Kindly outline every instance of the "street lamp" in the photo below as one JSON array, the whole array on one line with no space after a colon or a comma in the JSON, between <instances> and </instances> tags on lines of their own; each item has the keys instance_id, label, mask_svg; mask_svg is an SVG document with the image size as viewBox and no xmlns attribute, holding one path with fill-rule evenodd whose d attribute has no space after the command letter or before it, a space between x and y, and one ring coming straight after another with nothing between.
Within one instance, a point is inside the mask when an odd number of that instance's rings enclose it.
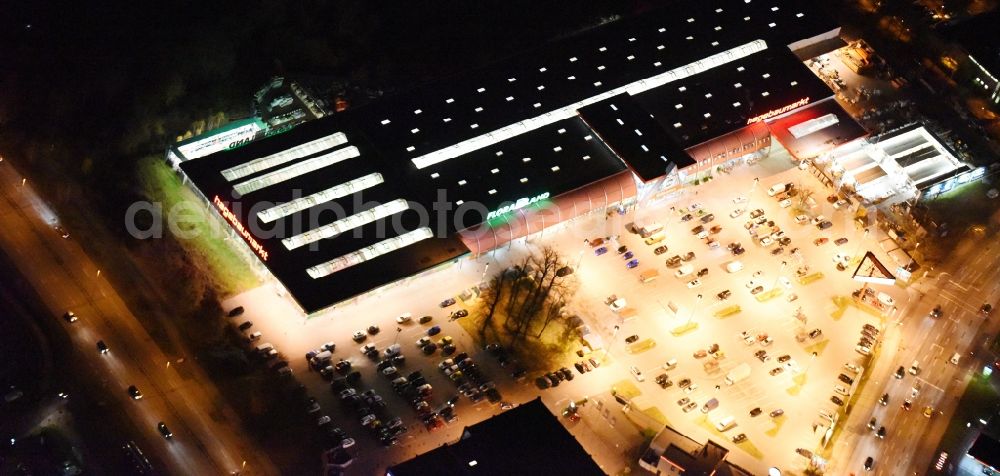
<instances>
[{"instance_id":1,"label":"street lamp","mask_svg":"<svg viewBox=\"0 0 1000 476\"><path fill-rule=\"evenodd\" d=\"M491 263L488 261L485 266L484 270L481 277L480 284L484 283L485 281L488 270Z\"/></svg>"},{"instance_id":2,"label":"street lamp","mask_svg":"<svg viewBox=\"0 0 1000 476\"><path fill-rule=\"evenodd\" d=\"M759 178L755 177L752 183L752 185L748 195L745 210L749 210L751 207L752 200L756 187L759 182Z\"/></svg>"},{"instance_id":3,"label":"street lamp","mask_svg":"<svg viewBox=\"0 0 1000 476\"><path fill-rule=\"evenodd\" d=\"M870 232L870 228L865 228L864 233L862 238L859 242L855 252L854 255L856 258L860 252L860 251L863 246L864 240L866 240Z\"/></svg>"},{"instance_id":4,"label":"street lamp","mask_svg":"<svg viewBox=\"0 0 1000 476\"><path fill-rule=\"evenodd\" d=\"M703 296L702 294L699 294L695 297L697 298L696 303L696 305L692 308L687 322L685 325L690 324L691 320L692 321L695 310L699 306Z\"/></svg>"},{"instance_id":5,"label":"street lamp","mask_svg":"<svg viewBox=\"0 0 1000 476\"><path fill-rule=\"evenodd\" d=\"M776 277L771 289L774 289L777 285L780 278L787 264L787 261L782 261L780 269L778 274Z\"/></svg>"},{"instance_id":6,"label":"street lamp","mask_svg":"<svg viewBox=\"0 0 1000 476\"><path fill-rule=\"evenodd\" d=\"M396 344L398 341L399 336L402 330L402 328L401 327L397 327L397 333L394 340L393 344Z\"/></svg>"},{"instance_id":7,"label":"street lamp","mask_svg":"<svg viewBox=\"0 0 1000 476\"><path fill-rule=\"evenodd\" d=\"M611 338L611 342L610 342L605 350L604 356L601 361L606 362L611 350L611 346L613 346L616 340L617 335L620 329L620 325L615 325L613 328L613 333Z\"/></svg>"}]
</instances>

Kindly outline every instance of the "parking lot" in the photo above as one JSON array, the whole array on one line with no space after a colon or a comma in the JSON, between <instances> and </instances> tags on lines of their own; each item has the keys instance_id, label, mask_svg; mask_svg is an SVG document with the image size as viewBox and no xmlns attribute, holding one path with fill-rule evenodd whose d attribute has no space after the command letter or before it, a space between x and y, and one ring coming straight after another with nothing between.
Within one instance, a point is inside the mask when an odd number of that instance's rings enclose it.
<instances>
[{"instance_id":1,"label":"parking lot","mask_svg":"<svg viewBox=\"0 0 1000 476\"><path fill-rule=\"evenodd\" d=\"M855 348L866 323L881 329L881 320L846 303L861 284L849 278L865 250L886 257L854 224L852 212L826 202L827 191L807 172L792 167L769 177L755 177L764 167L739 167L702 186L689 187L681 200L610 216L591 215L475 260L466 260L308 319L267 286L230 299L227 306L244 305L263 341L272 343L289 360L295 376L319 402L317 417L330 416L330 428L340 428L355 441L353 471L366 475L457 438L460 429L502 410L500 404L458 396L454 421L425 424L411 400L395 392L391 381L416 371L432 388L426 407L434 411L460 393L459 386L440 371L441 350L426 356L414 343L435 325L441 329L434 341L450 335L457 353L468 353L482 375L476 386L492 382L504 402L517 404L540 394L556 414L567 401L606 392L625 378L641 391L636 407L655 406L671 425L699 441L708 437L735 450L729 457L748 469L764 471L768 465L801 470L807 462L794 449L814 446L830 422L819 414L821 409L836 413L833 395L850 404L847 396L835 392L836 385L849 394L860 379L844 365L864 361ZM575 263L581 286L569 308L603 339L606 348L592 354L607 363L554 389L541 390L532 384L537 374L518 384L492 355L479 347L448 314L474 303L461 301L445 309L439 303L511 264L526 253L548 244ZM371 409L384 426L398 416L406 432L399 435L397 445L386 448L379 444L379 433L361 425L355 403L340 402L340 391L331 392L330 381L308 368L304 355L329 341L336 346L330 361L349 360L361 379L352 385L358 395L372 388L386 405L360 404ZM775 183L793 183L800 194L812 189L815 207L806 207L807 221L795 223L796 196L786 208L767 192ZM370 342L381 352L397 342L406 360L391 379L379 375L378 360L365 357L359 349ZM582 441L600 464L613 469L622 466L616 441ZM651 245L625 227L662 223L664 240ZM724 381L729 372L745 363L751 368L748 376L730 386ZM613 295L626 301L628 312L615 312L604 303ZM763 211L755 239L745 225L758 208ZM712 427L725 416L732 416L735 427L722 434ZM355 343L351 335L377 324L380 332ZM673 268L664 263L673 256L690 252L695 256ZM607 252L597 256L587 241L604 239ZM773 240L789 239L788 245L760 243L759 238L777 231ZM635 354L625 340L633 335L647 349ZM831 222L823 231L811 223L818 214ZM899 308L906 295L898 289L889 291ZM660 276L643 284L638 277L655 269ZM663 390L655 379L665 372L672 384ZM715 397L719 406L703 414L701 407ZM738 259L743 268L729 273L726 265ZM677 278L676 271L689 264L692 274ZM727 247L737 241L744 251L736 256ZM640 383L628 373L633 365L643 375ZM691 233L695 226L705 226L705 239ZM414 317L400 325L394 319L405 312ZM622 245L633 253L627 260L617 253ZM676 358L676 368L664 372L662 365ZM747 440L735 445L731 439L742 432ZM570 354L565 362L570 369L579 358ZM837 378L842 372L853 379L851 385ZM705 244L710 237L720 244L716 249ZM416 322L423 315L433 316L430 323ZM664 254L653 254L659 245L669 248ZM687 397L688 413L677 402ZM630 260L639 260L636 268L625 268ZM679 387L686 378L692 383L686 390ZM730 213L739 208L746 211L734 218ZM844 272L837 269L837 260L846 264ZM773 418L769 414L780 408L783 414Z\"/></svg>"},{"instance_id":2,"label":"parking lot","mask_svg":"<svg viewBox=\"0 0 1000 476\"><path fill-rule=\"evenodd\" d=\"M855 350L866 323L881 334L881 320L852 306L840 308L833 298L847 300L861 284L850 279L850 273L867 249L885 258L853 224L851 212L825 202L826 192L808 175L795 169L755 182L746 170L716 180L685 199L637 217L639 227L654 222L664 224L666 240L646 246L641 236L623 230L618 239L605 245L611 252L597 256L588 252L579 271L586 294L597 296L600 304L608 294L625 299L636 317L623 319L609 307L595 306L588 314L589 320L600 322L612 352L627 370L634 365L642 374L640 406L654 404L677 429L740 448L732 457L748 468L759 468L763 460L787 468L801 468L808 461L795 453L796 447L812 448L830 423L819 410L834 414L842 407L830 399L835 396L846 403L860 378L844 364L863 366L866 358ZM793 206L783 207L766 192L773 184L783 182L814 190L817 207L806 210L808 221L796 223ZM752 211L760 209L769 232L771 220L791 240L781 253L773 254L780 244L761 245L745 226ZM657 347L632 355L625 340L633 336L656 339ZM745 363L750 364L750 376L730 386L725 383L726 374ZM639 267L629 270L615 253L622 244L639 258ZM712 426L726 416L733 416L736 427L720 434ZM718 232L699 239L691 228L701 225L722 227ZM691 251L695 258L669 268L663 263L673 256L685 257ZM658 269L660 277L643 284L638 275L649 269ZM811 223L817 215L825 215L832 225L822 230ZM673 384L662 390L655 379L665 372ZM719 406L704 414L699 409L715 397ZM726 264L738 259L743 268L729 273ZM679 278L676 273L687 263L694 273ZM726 248L737 241L745 251L737 255ZM676 369L664 371L663 364L672 358L678 361ZM747 439L735 446L730 439L743 432ZM898 307L905 293L890 290ZM722 245L711 250L705 240L712 237ZM657 256L653 250L665 244L669 251ZM730 215L737 208L749 209L735 218ZM761 301L774 288L780 295ZM783 414L773 419L768 414L780 408ZM699 213L715 217L702 224ZM683 380L691 381L689 388L680 389ZM673 336L694 324L698 328ZM756 407L761 409L759 416L749 416ZM841 272L836 263L848 263ZM804 273L796 273L804 265L809 267ZM729 290L726 300L718 295ZM816 338L808 335L817 328Z\"/></svg>"}]
</instances>

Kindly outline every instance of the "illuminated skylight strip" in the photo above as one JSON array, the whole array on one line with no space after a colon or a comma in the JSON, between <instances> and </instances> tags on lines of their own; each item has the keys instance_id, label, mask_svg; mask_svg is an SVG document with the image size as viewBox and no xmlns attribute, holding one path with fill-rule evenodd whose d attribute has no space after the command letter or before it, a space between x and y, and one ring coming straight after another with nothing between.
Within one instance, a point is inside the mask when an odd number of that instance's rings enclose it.
<instances>
[{"instance_id":1,"label":"illuminated skylight strip","mask_svg":"<svg viewBox=\"0 0 1000 476\"><path fill-rule=\"evenodd\" d=\"M306 270L309 275L315 279L321 278L372 259L432 237L433 233L430 228L424 227L399 236L385 240L365 248L339 257L316 266L311 267Z\"/></svg>"},{"instance_id":2,"label":"illuminated skylight strip","mask_svg":"<svg viewBox=\"0 0 1000 476\"><path fill-rule=\"evenodd\" d=\"M263 157L223 170L222 175L230 182L243 177L319 152L339 146L347 142L346 134L338 132L333 134Z\"/></svg>"},{"instance_id":3,"label":"illuminated skylight strip","mask_svg":"<svg viewBox=\"0 0 1000 476\"><path fill-rule=\"evenodd\" d=\"M327 238L332 238L344 232L392 215L403 211L409 208L408 202L404 199L397 199L392 201L305 232L295 236L283 239L282 242L288 250L292 250L311 243Z\"/></svg>"},{"instance_id":4,"label":"illuminated skylight strip","mask_svg":"<svg viewBox=\"0 0 1000 476\"><path fill-rule=\"evenodd\" d=\"M529 131L535 130L558 121L574 117L579 109L622 93L636 95L674 81L682 79L737 60L758 52L766 50L767 46L765 40L756 40L654 76L627 84L537 116L514 123L455 144L411 159L419 170L483 148L491 146Z\"/></svg>"},{"instance_id":5,"label":"illuminated skylight strip","mask_svg":"<svg viewBox=\"0 0 1000 476\"><path fill-rule=\"evenodd\" d=\"M241 196L267 187L314 171L360 155L359 150L354 145L341 149L297 163L238 184L233 187Z\"/></svg>"},{"instance_id":6,"label":"illuminated skylight strip","mask_svg":"<svg viewBox=\"0 0 1000 476\"><path fill-rule=\"evenodd\" d=\"M283 204L258 212L257 216L264 223L269 223L281 218L301 211L319 204L324 203L367 189L384 182L382 175L378 173L373 173L306 196L295 199Z\"/></svg>"}]
</instances>

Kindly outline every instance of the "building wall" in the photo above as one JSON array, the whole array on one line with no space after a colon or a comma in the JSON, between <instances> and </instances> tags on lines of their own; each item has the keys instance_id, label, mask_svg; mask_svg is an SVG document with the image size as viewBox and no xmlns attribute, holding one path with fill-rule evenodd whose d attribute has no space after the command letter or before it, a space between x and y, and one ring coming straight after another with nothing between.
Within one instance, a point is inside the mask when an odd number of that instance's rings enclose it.
<instances>
[{"instance_id":1,"label":"building wall","mask_svg":"<svg viewBox=\"0 0 1000 476\"><path fill-rule=\"evenodd\" d=\"M488 223L481 224L459 232L459 237L471 252L472 256L476 256L509 243L519 238L534 234L559 223L599 210L620 204L636 196L636 187L631 170L625 170L616 174L588 185L552 198L538 206L531 206L510 212L502 219L495 219Z\"/></svg>"},{"instance_id":2,"label":"building wall","mask_svg":"<svg viewBox=\"0 0 1000 476\"><path fill-rule=\"evenodd\" d=\"M687 152L697 163L679 170L681 181L692 180L714 170L716 166L728 166L732 160L737 159L769 147L771 143L771 135L765 122L760 121L738 130L686 149Z\"/></svg>"}]
</instances>

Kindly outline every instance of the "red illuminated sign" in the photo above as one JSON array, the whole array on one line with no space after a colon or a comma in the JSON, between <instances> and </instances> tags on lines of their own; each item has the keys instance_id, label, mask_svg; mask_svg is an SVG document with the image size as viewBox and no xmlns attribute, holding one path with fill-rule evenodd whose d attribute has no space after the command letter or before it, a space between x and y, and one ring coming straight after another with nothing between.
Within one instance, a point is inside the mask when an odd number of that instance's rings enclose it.
<instances>
[{"instance_id":1,"label":"red illuminated sign","mask_svg":"<svg viewBox=\"0 0 1000 476\"><path fill-rule=\"evenodd\" d=\"M751 124L772 118L773 117L783 114L797 108L805 105L809 103L809 97L805 97L793 103L787 105L781 108L775 109L748 119L747 124Z\"/></svg>"},{"instance_id":2,"label":"red illuminated sign","mask_svg":"<svg viewBox=\"0 0 1000 476\"><path fill-rule=\"evenodd\" d=\"M249 230L240 222L236 216L222 200L218 196L214 196L213 203L216 207L221 215L231 224L232 228L240 234L250 247L263 261L267 261L269 254L259 242L251 235Z\"/></svg>"}]
</instances>

